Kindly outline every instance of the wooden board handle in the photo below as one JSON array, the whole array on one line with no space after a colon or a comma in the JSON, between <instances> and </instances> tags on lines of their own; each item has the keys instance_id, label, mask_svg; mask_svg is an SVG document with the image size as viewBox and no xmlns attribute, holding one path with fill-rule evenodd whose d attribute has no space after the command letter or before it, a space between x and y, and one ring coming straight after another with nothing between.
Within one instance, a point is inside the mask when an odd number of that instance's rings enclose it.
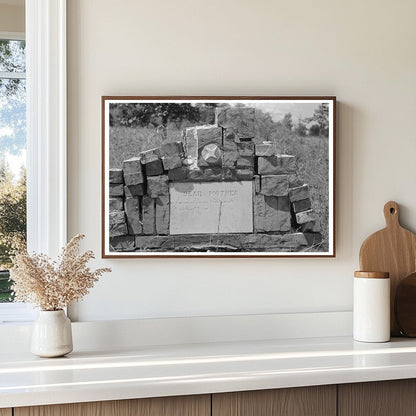
<instances>
[{"instance_id":1,"label":"wooden board handle","mask_svg":"<svg viewBox=\"0 0 416 416\"><path fill-rule=\"evenodd\" d=\"M388 227L398 227L400 226L399 219L399 208L398 204L394 201L390 201L385 204L384 209L384 214L387 228Z\"/></svg>"}]
</instances>

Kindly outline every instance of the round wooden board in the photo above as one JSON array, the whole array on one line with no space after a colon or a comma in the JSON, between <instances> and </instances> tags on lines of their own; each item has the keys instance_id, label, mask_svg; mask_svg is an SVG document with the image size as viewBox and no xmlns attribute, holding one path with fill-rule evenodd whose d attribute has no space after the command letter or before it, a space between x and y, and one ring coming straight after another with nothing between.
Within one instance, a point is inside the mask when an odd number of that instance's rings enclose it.
<instances>
[{"instance_id":1,"label":"round wooden board","mask_svg":"<svg viewBox=\"0 0 416 416\"><path fill-rule=\"evenodd\" d=\"M416 337L416 271L400 281L397 287L394 306L395 316L396 322L402 334L408 337Z\"/></svg>"}]
</instances>

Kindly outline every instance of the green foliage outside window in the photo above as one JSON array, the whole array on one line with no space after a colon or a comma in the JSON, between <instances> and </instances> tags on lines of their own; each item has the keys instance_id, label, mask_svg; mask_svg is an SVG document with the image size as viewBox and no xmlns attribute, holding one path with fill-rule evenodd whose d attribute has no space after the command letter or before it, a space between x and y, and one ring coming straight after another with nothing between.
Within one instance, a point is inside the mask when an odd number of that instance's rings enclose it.
<instances>
[{"instance_id":1,"label":"green foliage outside window","mask_svg":"<svg viewBox=\"0 0 416 416\"><path fill-rule=\"evenodd\" d=\"M11 257L15 248L24 245L26 241L26 172L24 166L24 150L26 146L26 98L25 61L25 42L16 40L0 40L0 72L4 73L0 80L0 302L9 302L13 298L10 288L11 284L8 270L11 266Z\"/></svg>"}]
</instances>

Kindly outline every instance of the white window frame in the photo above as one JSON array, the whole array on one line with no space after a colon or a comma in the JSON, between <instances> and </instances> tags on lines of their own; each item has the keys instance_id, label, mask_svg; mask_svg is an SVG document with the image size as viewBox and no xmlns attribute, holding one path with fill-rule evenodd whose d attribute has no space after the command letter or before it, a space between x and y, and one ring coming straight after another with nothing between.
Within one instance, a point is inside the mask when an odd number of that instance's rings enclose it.
<instances>
[{"instance_id":1,"label":"white window frame","mask_svg":"<svg viewBox=\"0 0 416 416\"><path fill-rule=\"evenodd\" d=\"M42 252L56 258L62 246L67 243L67 120L66 35L66 0L25 0L26 38L27 119L27 240L29 252ZM0 315L6 316L7 322L29 321L34 318L33 308L26 305L9 303L1 305Z\"/></svg>"}]
</instances>

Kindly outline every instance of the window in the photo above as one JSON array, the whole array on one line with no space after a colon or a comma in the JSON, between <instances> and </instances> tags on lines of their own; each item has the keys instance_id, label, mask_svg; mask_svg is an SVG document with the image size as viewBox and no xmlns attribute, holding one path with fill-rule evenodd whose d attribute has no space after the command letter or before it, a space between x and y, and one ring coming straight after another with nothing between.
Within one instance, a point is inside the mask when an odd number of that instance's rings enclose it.
<instances>
[{"instance_id":1,"label":"window","mask_svg":"<svg viewBox=\"0 0 416 416\"><path fill-rule=\"evenodd\" d=\"M43 1L35 0L25 0L27 85L23 75L25 71L3 71L9 73L7 79L21 78L21 85L26 85L26 98L27 186L27 246L29 251L37 251L55 257L66 242L66 74L66 0ZM0 304L0 324L21 321L33 320L34 312L31 305L7 302ZM24 36L8 36L0 32L0 39L24 40Z\"/></svg>"},{"instance_id":2,"label":"window","mask_svg":"<svg viewBox=\"0 0 416 416\"><path fill-rule=\"evenodd\" d=\"M0 302L6 302L11 300L8 286L4 279L9 276L6 270L10 267L10 254L13 244L26 244L26 69L25 40L0 39Z\"/></svg>"},{"instance_id":3,"label":"window","mask_svg":"<svg viewBox=\"0 0 416 416\"><path fill-rule=\"evenodd\" d=\"M10 257L13 246L17 245L26 244L26 72L25 41L14 39L0 39L0 299L1 303L12 301L8 269L11 265Z\"/></svg>"},{"instance_id":4,"label":"window","mask_svg":"<svg viewBox=\"0 0 416 416\"><path fill-rule=\"evenodd\" d=\"M12 300L8 269L11 265L10 255L13 246L26 244L26 101L26 50L24 36L20 34L9 33L5 34L0 34L0 323L2 322L31 319L30 305L5 305Z\"/></svg>"}]
</instances>

